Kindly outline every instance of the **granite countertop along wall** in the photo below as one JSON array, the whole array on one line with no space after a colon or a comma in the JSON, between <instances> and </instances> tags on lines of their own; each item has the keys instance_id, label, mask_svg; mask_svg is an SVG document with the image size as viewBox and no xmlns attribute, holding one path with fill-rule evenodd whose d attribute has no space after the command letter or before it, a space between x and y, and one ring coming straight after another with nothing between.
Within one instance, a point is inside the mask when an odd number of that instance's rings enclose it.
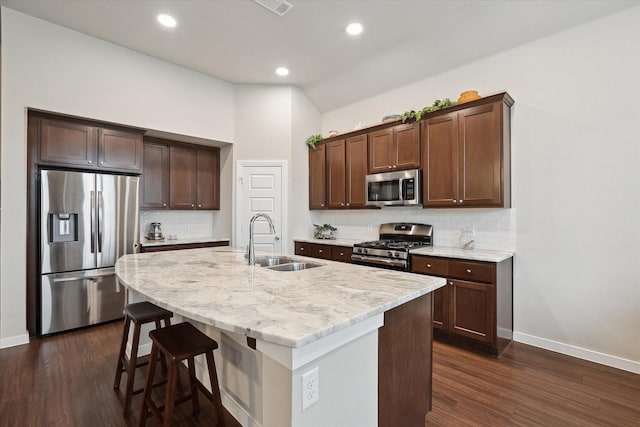
<instances>
[{"instance_id":1,"label":"granite countertop along wall","mask_svg":"<svg viewBox=\"0 0 640 427\"><path fill-rule=\"evenodd\" d=\"M481 261L496 262L501 262L514 256L514 252L504 251L489 250L479 249L473 249L469 250L465 249L451 247L437 246L432 246L411 250L410 253L416 255L453 258ZM294 239L294 241L340 246L352 246L356 243L362 242L362 240L340 239L334 240L301 238L303 239Z\"/></svg>"},{"instance_id":2,"label":"granite countertop along wall","mask_svg":"<svg viewBox=\"0 0 640 427\"><path fill-rule=\"evenodd\" d=\"M357 243L363 242L363 239L358 240L356 239L325 239L303 238L297 238L293 241L312 243L331 245L338 246L346 246L350 247Z\"/></svg>"},{"instance_id":3,"label":"granite countertop along wall","mask_svg":"<svg viewBox=\"0 0 640 427\"><path fill-rule=\"evenodd\" d=\"M158 240L148 240L145 238L141 239L140 245L146 247L160 246L173 245L188 244L201 243L206 243L226 241L230 241L230 238L217 238L209 236L205 237L193 237L172 239L168 239L166 236L164 240L156 241Z\"/></svg>"},{"instance_id":4,"label":"granite countertop along wall","mask_svg":"<svg viewBox=\"0 0 640 427\"><path fill-rule=\"evenodd\" d=\"M217 247L200 249L125 255L118 260L115 268L117 276L124 285L147 299L180 315L219 328L288 347L299 347L400 305L444 286L446 282L441 278L296 256L297 259L323 264L323 266L295 272L283 272L271 270L265 267L247 265L243 248Z\"/></svg>"}]
</instances>

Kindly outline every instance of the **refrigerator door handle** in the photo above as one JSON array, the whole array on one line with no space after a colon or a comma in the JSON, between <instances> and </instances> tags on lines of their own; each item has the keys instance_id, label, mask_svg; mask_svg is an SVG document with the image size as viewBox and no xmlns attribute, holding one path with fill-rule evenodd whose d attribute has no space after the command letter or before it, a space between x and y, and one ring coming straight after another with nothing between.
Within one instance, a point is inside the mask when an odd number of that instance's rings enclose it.
<instances>
[{"instance_id":1,"label":"refrigerator door handle","mask_svg":"<svg viewBox=\"0 0 640 427\"><path fill-rule=\"evenodd\" d=\"M95 192L90 190L90 206L91 204L90 212L91 234L90 243L91 249L91 253L95 253L95 238L96 232L95 225L96 227L95 220Z\"/></svg>"},{"instance_id":2,"label":"refrigerator door handle","mask_svg":"<svg viewBox=\"0 0 640 427\"><path fill-rule=\"evenodd\" d=\"M86 280L92 281L95 280L94 277L80 276L73 276L71 277L64 277L54 278L50 281L53 283L68 282Z\"/></svg>"},{"instance_id":3,"label":"refrigerator door handle","mask_svg":"<svg viewBox=\"0 0 640 427\"><path fill-rule=\"evenodd\" d=\"M102 248L103 244L102 240L103 234L103 223L104 203L103 198L102 191L98 191L98 252L102 254Z\"/></svg>"}]
</instances>

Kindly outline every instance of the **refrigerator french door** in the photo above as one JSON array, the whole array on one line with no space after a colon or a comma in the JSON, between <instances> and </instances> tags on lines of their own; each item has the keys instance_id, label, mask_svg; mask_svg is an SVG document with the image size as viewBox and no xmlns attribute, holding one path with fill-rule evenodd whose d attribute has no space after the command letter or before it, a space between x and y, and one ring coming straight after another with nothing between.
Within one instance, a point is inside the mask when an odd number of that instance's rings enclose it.
<instances>
[{"instance_id":1,"label":"refrigerator french door","mask_svg":"<svg viewBox=\"0 0 640 427\"><path fill-rule=\"evenodd\" d=\"M39 327L41 335L73 329L122 317L125 300L125 291L116 279L113 268L120 255L136 252L139 240L138 219L139 177L53 170L42 170L40 178L41 188L40 232L41 240L40 255L41 265Z\"/></svg>"}]
</instances>

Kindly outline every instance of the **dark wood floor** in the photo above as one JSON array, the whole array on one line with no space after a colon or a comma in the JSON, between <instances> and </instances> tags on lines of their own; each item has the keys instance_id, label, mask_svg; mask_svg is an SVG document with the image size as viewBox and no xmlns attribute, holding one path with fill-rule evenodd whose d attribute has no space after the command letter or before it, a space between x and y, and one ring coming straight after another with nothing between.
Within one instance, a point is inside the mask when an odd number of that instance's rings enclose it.
<instances>
[{"instance_id":1,"label":"dark wood floor","mask_svg":"<svg viewBox=\"0 0 640 427\"><path fill-rule=\"evenodd\" d=\"M436 342L434 346L433 387L433 411L426 416L426 426L640 426L640 376L513 342L500 359L483 356ZM112 384L121 329L120 322L36 340L31 344L0 350L0 426L136 426L142 395L134 395L132 415L122 418L122 393L113 391ZM174 426L211 426L216 424L216 413L209 402L201 399L202 411L196 419L192 417L189 403L178 406ZM233 427L239 425L226 413L227 425ZM139 371L136 382L144 380ZM151 420L148 425L157 425L156 420Z\"/></svg>"},{"instance_id":2,"label":"dark wood floor","mask_svg":"<svg viewBox=\"0 0 640 427\"><path fill-rule=\"evenodd\" d=\"M426 416L428 426L621 426L640 427L640 375L630 373L519 343L512 343L500 359L493 358L465 351L434 341L433 390L433 411Z\"/></svg>"}]
</instances>

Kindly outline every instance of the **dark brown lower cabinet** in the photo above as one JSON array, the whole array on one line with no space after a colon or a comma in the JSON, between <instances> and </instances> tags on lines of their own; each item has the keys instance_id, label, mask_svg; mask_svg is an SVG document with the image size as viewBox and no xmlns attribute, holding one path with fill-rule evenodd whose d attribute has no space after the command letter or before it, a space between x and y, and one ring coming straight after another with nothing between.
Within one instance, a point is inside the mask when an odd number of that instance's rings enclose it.
<instances>
[{"instance_id":1,"label":"dark brown lower cabinet","mask_svg":"<svg viewBox=\"0 0 640 427\"><path fill-rule=\"evenodd\" d=\"M424 426L426 413L432 408L432 329L430 325L432 314L432 294L430 293L387 311L384 315L384 325L378 331L378 427L415 426Z\"/></svg>"},{"instance_id":2,"label":"dark brown lower cabinet","mask_svg":"<svg viewBox=\"0 0 640 427\"><path fill-rule=\"evenodd\" d=\"M295 254L297 255L344 262L350 263L351 261L352 247L322 244L298 241L294 241L295 247Z\"/></svg>"},{"instance_id":3,"label":"dark brown lower cabinet","mask_svg":"<svg viewBox=\"0 0 640 427\"><path fill-rule=\"evenodd\" d=\"M512 274L512 258L497 263L413 255L411 259L411 272L443 277L447 279L447 285L433 292L434 307L433 320L434 338L499 356L511 341L513 333Z\"/></svg>"},{"instance_id":4,"label":"dark brown lower cabinet","mask_svg":"<svg viewBox=\"0 0 640 427\"><path fill-rule=\"evenodd\" d=\"M154 252L167 251L173 250L192 249L225 246L229 246L229 241L218 241L216 242L205 242L201 243L181 244L166 245L150 246L146 246L140 245L140 253Z\"/></svg>"}]
</instances>

